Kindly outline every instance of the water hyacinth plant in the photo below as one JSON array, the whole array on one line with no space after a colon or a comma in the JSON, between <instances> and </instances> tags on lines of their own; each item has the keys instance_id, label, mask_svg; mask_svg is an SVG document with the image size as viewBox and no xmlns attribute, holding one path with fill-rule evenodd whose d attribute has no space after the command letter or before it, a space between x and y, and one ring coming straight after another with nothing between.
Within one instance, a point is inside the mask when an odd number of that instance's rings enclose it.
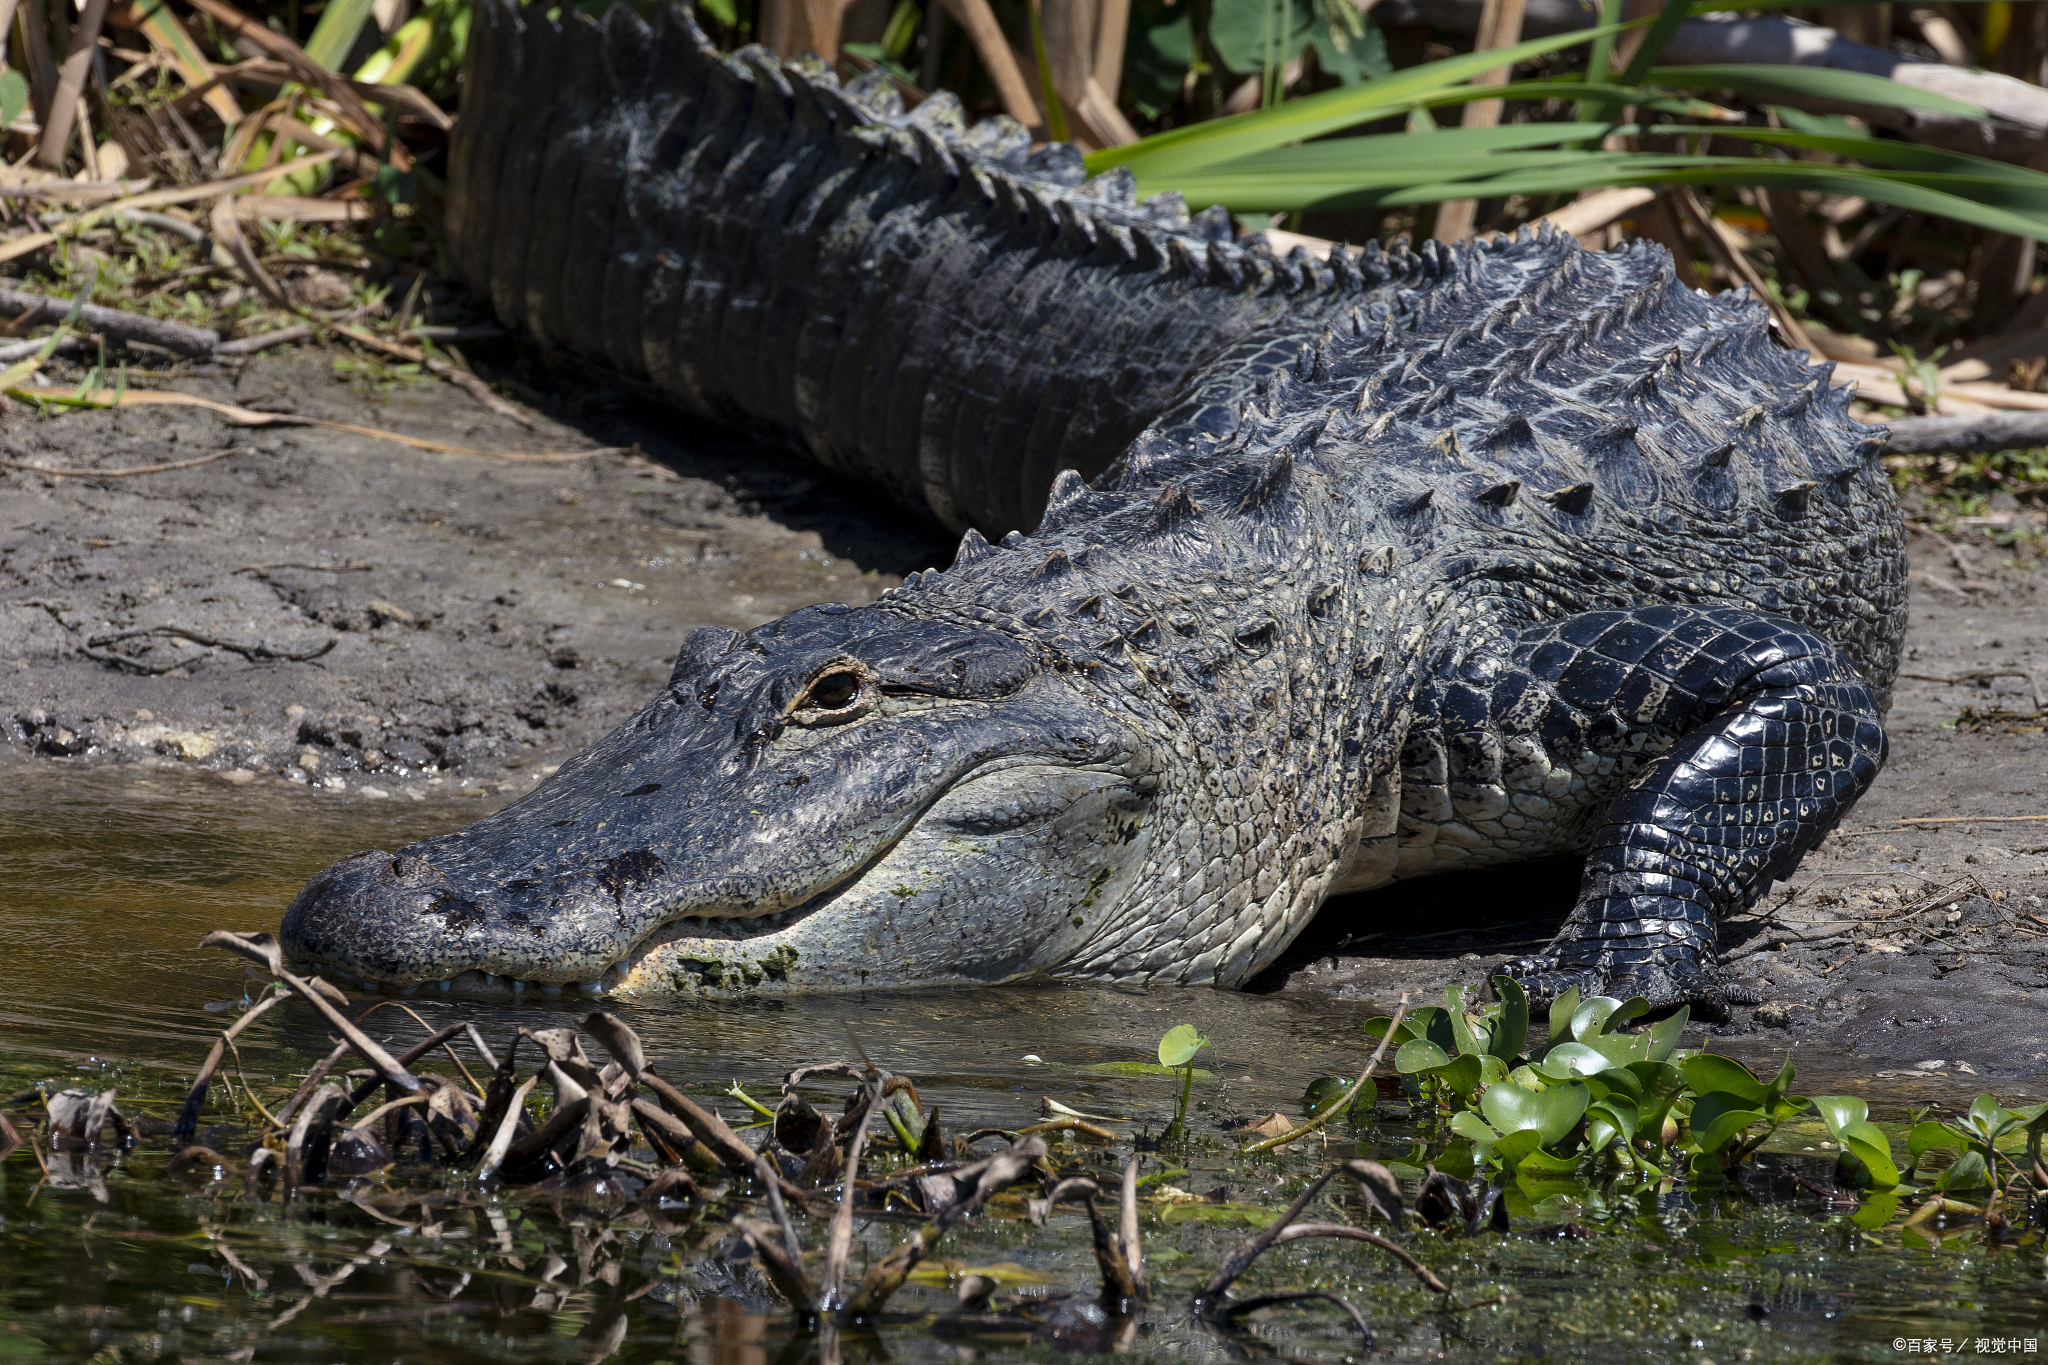
<instances>
[{"instance_id":1,"label":"water hyacinth plant","mask_svg":"<svg viewBox=\"0 0 2048 1365\"><path fill-rule=\"evenodd\" d=\"M1565 995L1553 1004L1545 1027L1533 1029L1527 998L1511 978L1496 979L1497 1002L1473 1006L1464 987L1449 988L1443 1005L1367 1021L1367 1036L1393 1041L1396 1069L1420 1105L1439 1117L1443 1141L1425 1147L1432 1168L1487 1178L1502 1189L1510 1213L1524 1214L1543 1197L1574 1195L1598 1202L1600 1189L1624 1178L1714 1188L1730 1182L1787 1123L1816 1115L1837 1154L1837 1185L1866 1192L1854 1221L1872 1229L1888 1223L1906 1197L1930 1196L1905 1224L1907 1235L1938 1212L1993 1219L2001 1187L2012 1182L2048 1186L2040 1149L2048 1124L2048 1103L2006 1110L1990 1094L1979 1095L1966 1114L1945 1122L1920 1119L1906 1136L1909 1164L1902 1173L1890 1135L1870 1120L1867 1101L1853 1096L1806 1097L1792 1093L1796 1073L1790 1058L1766 1081L1735 1058L1679 1047L1688 1012L1683 1009L1630 1033L1622 1030L1648 1012L1647 1001ZM1328 1077L1311 1086L1305 1101L1311 1109L1334 1102L1344 1082ZM1938 1151L1952 1159L1917 1185L1922 1162ZM1982 1204L1956 1200L1956 1193L1990 1195Z\"/></svg>"}]
</instances>

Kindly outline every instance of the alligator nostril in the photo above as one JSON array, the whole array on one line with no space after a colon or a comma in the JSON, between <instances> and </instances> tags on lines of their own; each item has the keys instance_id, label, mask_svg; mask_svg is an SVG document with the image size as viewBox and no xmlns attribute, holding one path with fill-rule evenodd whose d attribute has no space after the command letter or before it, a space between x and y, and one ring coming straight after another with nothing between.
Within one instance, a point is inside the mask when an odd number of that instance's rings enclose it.
<instances>
[{"instance_id":1,"label":"alligator nostril","mask_svg":"<svg viewBox=\"0 0 2048 1365\"><path fill-rule=\"evenodd\" d=\"M415 857L401 857L392 858L388 871L390 879L398 885L406 887L421 887L434 879L434 868L426 859Z\"/></svg>"}]
</instances>

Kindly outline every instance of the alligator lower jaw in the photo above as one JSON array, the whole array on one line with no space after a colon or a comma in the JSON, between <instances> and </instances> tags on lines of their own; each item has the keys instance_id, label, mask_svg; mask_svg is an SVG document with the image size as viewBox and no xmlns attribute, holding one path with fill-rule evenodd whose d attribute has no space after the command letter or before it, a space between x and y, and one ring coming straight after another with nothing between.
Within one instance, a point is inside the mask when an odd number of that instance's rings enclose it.
<instances>
[{"instance_id":1,"label":"alligator lower jaw","mask_svg":"<svg viewBox=\"0 0 2048 1365\"><path fill-rule=\"evenodd\" d=\"M568 982L521 978L511 974L492 974L473 968L447 978L401 985L359 978L339 967L322 964L295 964L301 971L315 972L351 990L410 997L537 1001L588 999L611 995L674 994L675 989L649 988L646 964L651 956L679 941L726 949L760 941L764 953L776 955L772 937L795 924L816 908L813 902L776 914L757 917L688 917L674 922L594 980Z\"/></svg>"}]
</instances>

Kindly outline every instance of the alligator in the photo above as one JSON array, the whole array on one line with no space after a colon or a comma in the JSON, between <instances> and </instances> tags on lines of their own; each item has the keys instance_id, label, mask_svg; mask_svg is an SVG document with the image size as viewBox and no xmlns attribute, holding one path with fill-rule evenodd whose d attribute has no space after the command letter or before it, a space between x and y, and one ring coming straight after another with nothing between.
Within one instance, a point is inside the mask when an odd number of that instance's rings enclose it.
<instances>
[{"instance_id":1,"label":"alligator","mask_svg":"<svg viewBox=\"0 0 2048 1365\"><path fill-rule=\"evenodd\" d=\"M1241 986L1277 958L1328 898L1409 877L1564 853L1585 855L1581 895L1550 946L1505 968L1538 1000L1573 989L1716 1011L1746 998L1715 966L1717 923L1793 870L1875 779L1905 619L1904 528L1878 457L1885 433L1848 417L1849 393L1775 341L1755 300L1685 289L1659 245L1594 253L1547 229L1463 244L1280 255L1168 194L1140 201L1126 172L1087 177L1079 154L934 94L907 112L890 84L712 45L683 7L648 24L620 4L602 22L479 0L450 167L449 250L463 276L533 342L665 395L683 412L786 441L963 534L950 567L914 573L867 607L811 606L745 633L709 627L690 633L659 696L528 794L466 830L342 860L307 884L283 918L286 951L356 982L410 989L711 995L1068 977Z\"/></svg>"}]
</instances>

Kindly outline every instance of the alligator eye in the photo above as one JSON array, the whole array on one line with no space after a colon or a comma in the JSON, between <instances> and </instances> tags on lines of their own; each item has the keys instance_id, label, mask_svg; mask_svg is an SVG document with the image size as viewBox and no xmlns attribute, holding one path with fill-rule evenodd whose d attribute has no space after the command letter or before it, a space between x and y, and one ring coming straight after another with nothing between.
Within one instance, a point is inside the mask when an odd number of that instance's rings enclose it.
<instances>
[{"instance_id":1,"label":"alligator eye","mask_svg":"<svg viewBox=\"0 0 2048 1365\"><path fill-rule=\"evenodd\" d=\"M806 709L830 712L841 711L853 705L860 697L864 684L863 678L852 670L838 669L825 673L813 681L807 692L805 703Z\"/></svg>"}]
</instances>

